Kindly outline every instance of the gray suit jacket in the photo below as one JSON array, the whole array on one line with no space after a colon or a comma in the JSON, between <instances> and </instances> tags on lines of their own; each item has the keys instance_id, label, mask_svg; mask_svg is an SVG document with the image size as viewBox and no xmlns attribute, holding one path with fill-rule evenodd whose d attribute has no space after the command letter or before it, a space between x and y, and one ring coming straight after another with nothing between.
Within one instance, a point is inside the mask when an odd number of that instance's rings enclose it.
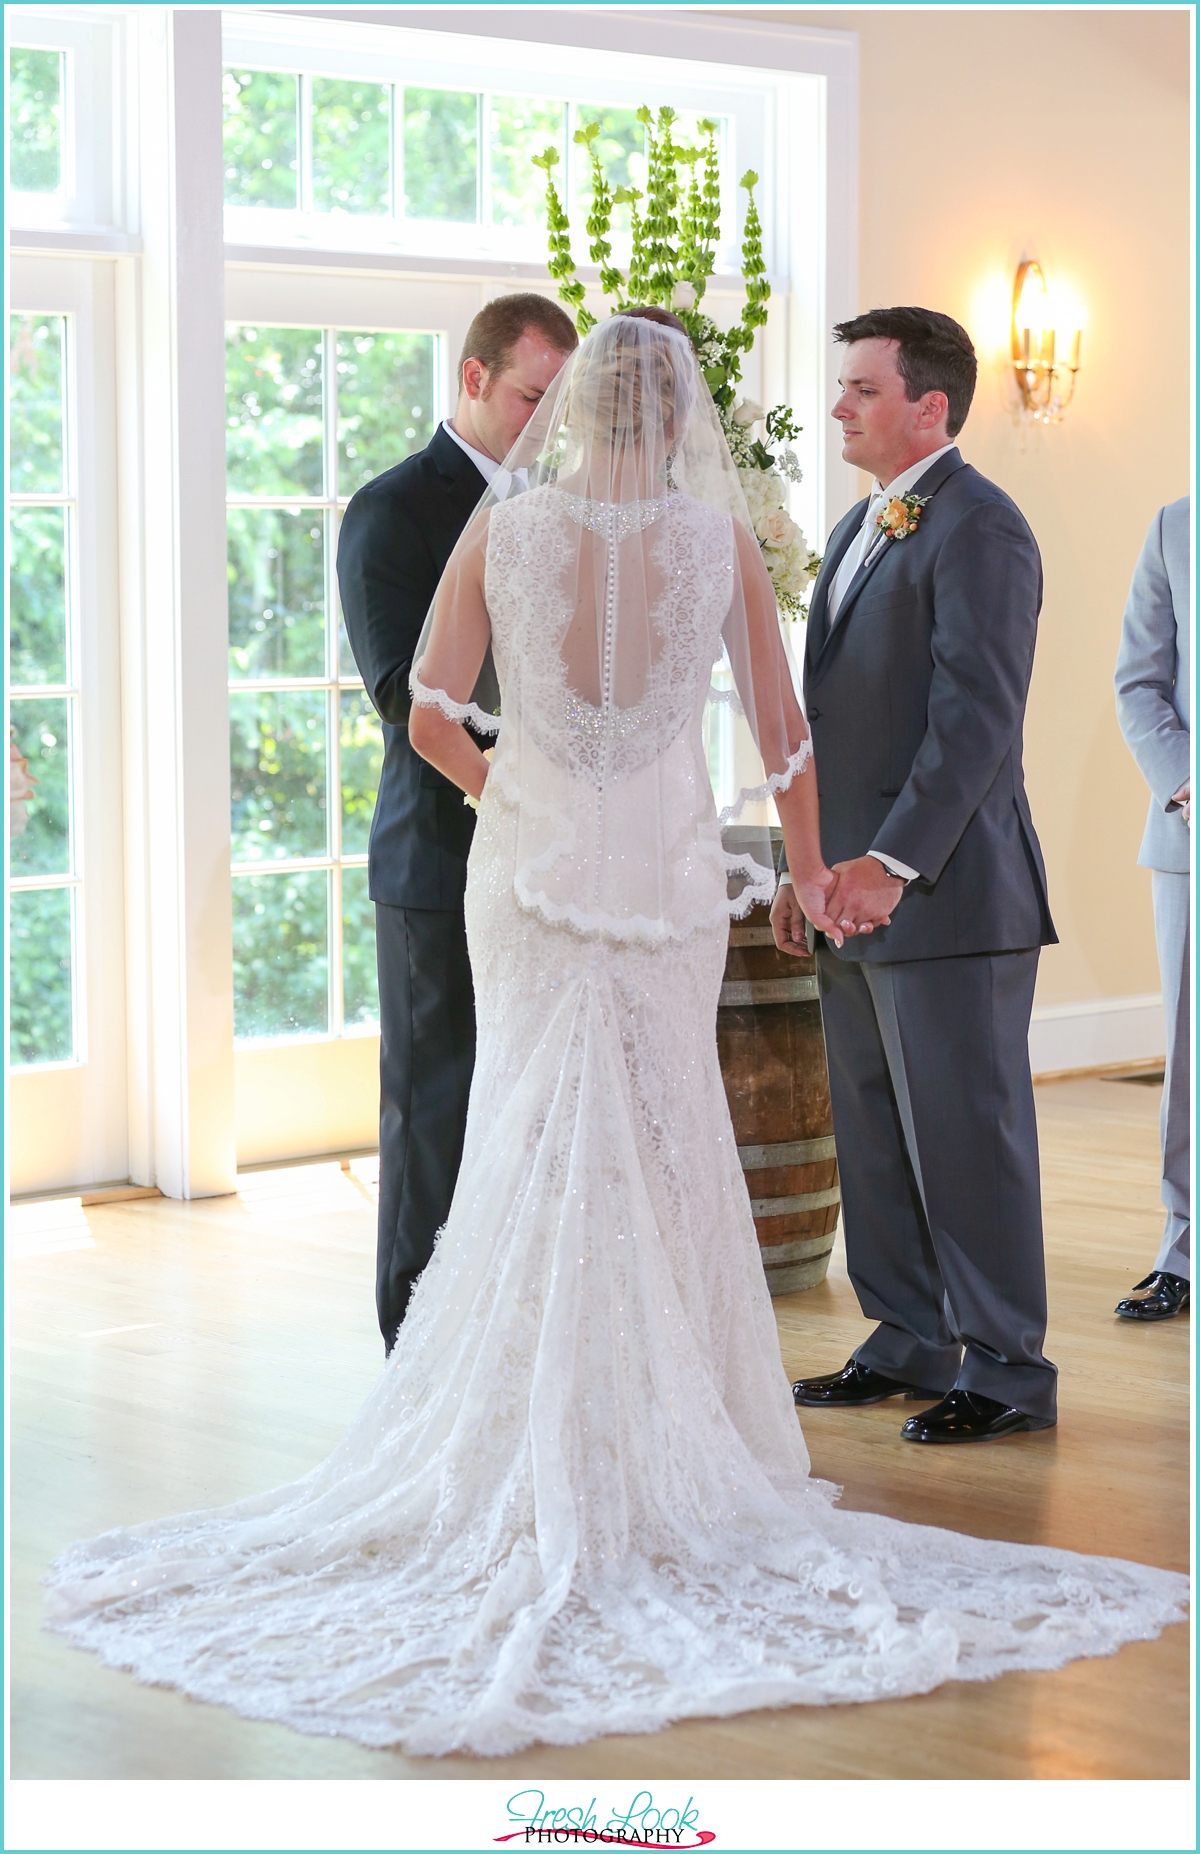
<instances>
[{"instance_id":1,"label":"gray suit jacket","mask_svg":"<svg viewBox=\"0 0 1200 1854\"><path fill-rule=\"evenodd\" d=\"M1140 864L1160 871L1187 873L1190 868L1190 833L1177 806L1171 808L1171 797L1190 775L1190 671L1191 649L1190 592L1191 497L1184 497L1160 510L1151 525L1133 576L1125 612L1115 679L1118 719L1124 736L1153 795L1138 859Z\"/></svg>"},{"instance_id":2,"label":"gray suit jacket","mask_svg":"<svg viewBox=\"0 0 1200 1854\"><path fill-rule=\"evenodd\" d=\"M1021 950L1056 941L1048 906L1044 866L1023 783L1022 729L1042 592L1040 554L1028 525L1008 495L966 464L956 448L932 464L913 492L930 498L913 534L878 544L849 586L832 630L827 621L828 595L841 560L861 526L867 503L858 503L833 531L813 595L806 639L805 692L820 788L822 848L829 865L877 850L921 872L897 906L890 926L846 941L840 956L875 963Z\"/></svg>"}]
</instances>

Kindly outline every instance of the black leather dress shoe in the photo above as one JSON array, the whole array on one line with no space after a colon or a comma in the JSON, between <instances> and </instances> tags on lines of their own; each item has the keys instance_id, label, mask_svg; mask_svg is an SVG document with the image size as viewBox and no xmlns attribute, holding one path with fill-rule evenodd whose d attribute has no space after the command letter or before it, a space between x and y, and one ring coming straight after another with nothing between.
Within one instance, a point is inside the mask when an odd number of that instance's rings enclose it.
<instances>
[{"instance_id":1,"label":"black leather dress shoe","mask_svg":"<svg viewBox=\"0 0 1200 1854\"><path fill-rule=\"evenodd\" d=\"M1135 1286L1134 1294L1148 1290L1142 1299L1124 1298L1116 1306L1115 1313L1122 1318L1143 1321L1156 1321L1175 1317L1187 1309L1190 1303L1190 1280L1167 1272L1155 1271Z\"/></svg>"},{"instance_id":2,"label":"black leather dress shoe","mask_svg":"<svg viewBox=\"0 0 1200 1854\"><path fill-rule=\"evenodd\" d=\"M840 1372L799 1380L792 1386L795 1403L811 1407L857 1407L873 1404L900 1394L935 1397L937 1393L886 1376L852 1359Z\"/></svg>"},{"instance_id":3,"label":"black leather dress shoe","mask_svg":"<svg viewBox=\"0 0 1200 1854\"><path fill-rule=\"evenodd\" d=\"M951 1390L934 1408L911 1417L902 1425L901 1434L907 1440L926 1443L953 1443L997 1439L1011 1434L1053 1427L1056 1419L1037 1418L984 1395L956 1388Z\"/></svg>"}]
</instances>

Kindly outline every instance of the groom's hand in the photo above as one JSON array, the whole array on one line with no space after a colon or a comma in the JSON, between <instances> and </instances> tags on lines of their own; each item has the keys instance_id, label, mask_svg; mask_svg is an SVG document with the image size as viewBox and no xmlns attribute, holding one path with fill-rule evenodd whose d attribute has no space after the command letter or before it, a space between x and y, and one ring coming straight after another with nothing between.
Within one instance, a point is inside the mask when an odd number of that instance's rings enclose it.
<instances>
[{"instance_id":1,"label":"groom's hand","mask_svg":"<svg viewBox=\"0 0 1200 1854\"><path fill-rule=\"evenodd\" d=\"M890 875L876 858L868 856L833 865L839 881L831 900L831 909L844 931L871 932L874 926L889 925L892 911L904 893L904 882Z\"/></svg>"}]
</instances>

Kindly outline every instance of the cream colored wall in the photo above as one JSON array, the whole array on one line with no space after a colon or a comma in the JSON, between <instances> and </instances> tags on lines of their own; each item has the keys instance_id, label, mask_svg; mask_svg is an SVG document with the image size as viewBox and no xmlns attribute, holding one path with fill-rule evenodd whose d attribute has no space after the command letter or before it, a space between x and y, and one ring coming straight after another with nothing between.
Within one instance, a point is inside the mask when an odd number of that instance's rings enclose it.
<instances>
[{"instance_id":1,"label":"cream colored wall","mask_svg":"<svg viewBox=\"0 0 1200 1854\"><path fill-rule=\"evenodd\" d=\"M1045 568L1045 600L1027 720L1026 765L1032 808L1047 860L1059 944L1043 958L1037 1002L1044 1005L1158 991L1148 873L1134 867L1149 795L1115 725L1111 682L1125 596L1145 531L1157 507L1190 489L1189 19L1183 10L956 12L928 10L762 12L758 17L857 32L861 50L859 307L915 302L951 313L971 331L981 359L980 386L960 444L967 459L1012 494L1037 534ZM1038 257L1052 287L1064 284L1084 302L1088 316L1076 399L1060 427L1023 432L1008 410L1005 366L1012 278L1021 255Z\"/></svg>"}]
</instances>

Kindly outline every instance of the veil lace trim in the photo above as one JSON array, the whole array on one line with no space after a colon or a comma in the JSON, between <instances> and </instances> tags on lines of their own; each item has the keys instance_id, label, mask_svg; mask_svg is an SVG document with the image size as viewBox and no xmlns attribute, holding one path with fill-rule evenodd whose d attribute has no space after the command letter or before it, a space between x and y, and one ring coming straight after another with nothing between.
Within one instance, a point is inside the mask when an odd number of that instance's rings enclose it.
<instances>
[{"instance_id":1,"label":"veil lace trim","mask_svg":"<svg viewBox=\"0 0 1200 1854\"><path fill-rule=\"evenodd\" d=\"M472 726L477 731L489 734L498 734L501 723L501 716L487 713L473 702L462 704L455 702L443 690L427 688L419 679L420 665L422 658L414 662L409 679L410 697L416 706L435 708L451 721Z\"/></svg>"}]
</instances>

